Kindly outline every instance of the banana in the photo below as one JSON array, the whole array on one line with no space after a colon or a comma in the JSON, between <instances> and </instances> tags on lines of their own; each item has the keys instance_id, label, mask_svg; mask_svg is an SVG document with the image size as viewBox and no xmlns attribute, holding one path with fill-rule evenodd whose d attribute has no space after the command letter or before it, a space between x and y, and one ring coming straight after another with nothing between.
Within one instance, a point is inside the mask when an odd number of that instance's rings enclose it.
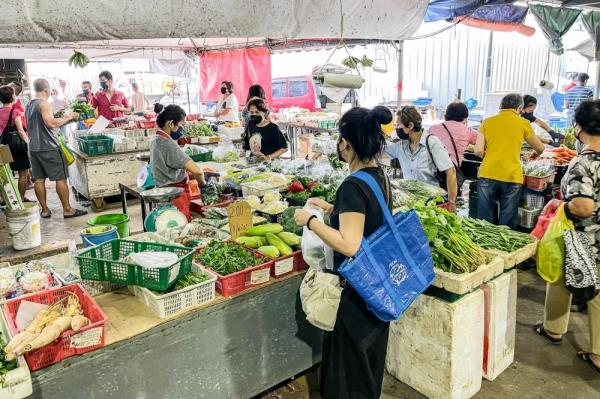
<instances>
[{"instance_id":1,"label":"banana","mask_svg":"<svg viewBox=\"0 0 600 399\"><path fill-rule=\"evenodd\" d=\"M84 54L78 51L74 51L74 54L68 59L69 66L73 66L76 68L84 68L89 62L89 58Z\"/></svg>"}]
</instances>

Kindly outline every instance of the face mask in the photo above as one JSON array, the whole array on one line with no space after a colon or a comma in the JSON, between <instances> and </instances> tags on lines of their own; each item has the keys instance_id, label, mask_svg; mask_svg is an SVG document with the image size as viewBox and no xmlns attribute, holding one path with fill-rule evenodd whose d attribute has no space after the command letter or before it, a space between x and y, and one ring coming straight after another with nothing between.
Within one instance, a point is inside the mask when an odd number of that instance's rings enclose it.
<instances>
[{"instance_id":1,"label":"face mask","mask_svg":"<svg viewBox=\"0 0 600 399\"><path fill-rule=\"evenodd\" d=\"M409 139L409 135L405 132L403 128L396 128L396 133L398 137L402 140L407 140Z\"/></svg>"},{"instance_id":2,"label":"face mask","mask_svg":"<svg viewBox=\"0 0 600 399\"><path fill-rule=\"evenodd\" d=\"M535 121L536 118L534 117L533 112L522 112L521 115L523 118L531 122Z\"/></svg>"},{"instance_id":3,"label":"face mask","mask_svg":"<svg viewBox=\"0 0 600 399\"><path fill-rule=\"evenodd\" d=\"M224 87L220 87L222 88L220 90L222 94L225 94L227 91L228 90Z\"/></svg>"},{"instance_id":4,"label":"face mask","mask_svg":"<svg viewBox=\"0 0 600 399\"><path fill-rule=\"evenodd\" d=\"M343 158L342 153L340 149L340 142L338 142L336 146L337 154L339 160L343 162L348 162Z\"/></svg>"},{"instance_id":5,"label":"face mask","mask_svg":"<svg viewBox=\"0 0 600 399\"><path fill-rule=\"evenodd\" d=\"M83 89L83 93L86 97L89 93L89 90L87 89Z\"/></svg>"},{"instance_id":6,"label":"face mask","mask_svg":"<svg viewBox=\"0 0 600 399\"><path fill-rule=\"evenodd\" d=\"M574 131L574 135L577 141L583 144L584 144L580 137L581 135L581 127L580 129L579 125L575 125Z\"/></svg>"},{"instance_id":7,"label":"face mask","mask_svg":"<svg viewBox=\"0 0 600 399\"><path fill-rule=\"evenodd\" d=\"M100 81L100 84L101 88L105 90L108 89L108 82L104 81Z\"/></svg>"},{"instance_id":8,"label":"face mask","mask_svg":"<svg viewBox=\"0 0 600 399\"><path fill-rule=\"evenodd\" d=\"M177 140L183 136L184 135L184 131L183 127L179 127L176 131L172 131L170 134L170 136L173 140Z\"/></svg>"},{"instance_id":9,"label":"face mask","mask_svg":"<svg viewBox=\"0 0 600 399\"><path fill-rule=\"evenodd\" d=\"M263 117L260 115L250 115L250 121L257 124L263 121Z\"/></svg>"}]
</instances>

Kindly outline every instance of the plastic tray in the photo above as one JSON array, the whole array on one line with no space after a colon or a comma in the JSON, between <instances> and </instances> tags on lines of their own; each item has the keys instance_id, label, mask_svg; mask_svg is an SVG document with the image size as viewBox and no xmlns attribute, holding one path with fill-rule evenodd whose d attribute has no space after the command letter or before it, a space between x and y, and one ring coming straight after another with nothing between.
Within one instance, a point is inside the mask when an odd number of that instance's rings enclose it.
<instances>
[{"instance_id":1,"label":"plastic tray","mask_svg":"<svg viewBox=\"0 0 600 399\"><path fill-rule=\"evenodd\" d=\"M524 184L526 188L533 190L539 191L543 191L548 185L548 184L553 182L555 173L553 173L548 175L539 177L535 176L524 176Z\"/></svg>"},{"instance_id":2,"label":"plastic tray","mask_svg":"<svg viewBox=\"0 0 600 399\"><path fill-rule=\"evenodd\" d=\"M80 269L80 275L82 279L101 281L106 281L119 285L136 285L158 291L165 291L176 282L179 277L183 277L190 272L193 250L185 247L161 243L141 242L119 239L115 239L85 250L76 256ZM121 260L130 253L146 251L148 250L174 252L178 257L177 262L167 268L150 269Z\"/></svg>"},{"instance_id":3,"label":"plastic tray","mask_svg":"<svg viewBox=\"0 0 600 399\"><path fill-rule=\"evenodd\" d=\"M218 273L213 271L217 275L216 288L219 293L224 296L230 296L244 291L250 288L262 285L269 282L270 278L270 271L273 264L273 260L269 260L262 264L244 269L244 270L223 276ZM257 253L244 248L253 253L257 257L262 256ZM211 270L208 266L202 265L202 266Z\"/></svg>"},{"instance_id":4,"label":"plastic tray","mask_svg":"<svg viewBox=\"0 0 600 399\"><path fill-rule=\"evenodd\" d=\"M17 368L7 372L4 377L4 381L0 385L0 398L5 399L19 399L27 397L32 394L32 382L30 372L26 362L24 356L19 356L17 359ZM3 311L0 311L0 332L6 345L13 335L10 331Z\"/></svg>"},{"instance_id":5,"label":"plastic tray","mask_svg":"<svg viewBox=\"0 0 600 399\"><path fill-rule=\"evenodd\" d=\"M217 280L217 274L193 264L192 271L201 271L206 275L210 276L210 279L201 283L187 287L178 291L161 295L157 295L147 289L142 287L132 286L135 296L143 303L150 308L151 311L160 318L165 318L191 307L203 304L214 300L215 296L215 284Z\"/></svg>"},{"instance_id":6,"label":"plastic tray","mask_svg":"<svg viewBox=\"0 0 600 399\"><path fill-rule=\"evenodd\" d=\"M273 264L271 268L271 277L276 278L280 278L288 275L295 272L305 269L307 266L303 258L301 250L297 250L292 254L288 256L278 258L273 260Z\"/></svg>"},{"instance_id":7,"label":"plastic tray","mask_svg":"<svg viewBox=\"0 0 600 399\"><path fill-rule=\"evenodd\" d=\"M81 136L77 138L78 145L80 150L90 156L93 156L105 154L109 154L113 152L113 138L103 135L88 135L84 136Z\"/></svg>"},{"instance_id":8,"label":"plastic tray","mask_svg":"<svg viewBox=\"0 0 600 399\"><path fill-rule=\"evenodd\" d=\"M264 217L267 221L269 223L274 223L283 224L283 213L273 214L268 213L258 210L254 210L258 216Z\"/></svg>"},{"instance_id":9,"label":"plastic tray","mask_svg":"<svg viewBox=\"0 0 600 399\"><path fill-rule=\"evenodd\" d=\"M258 182L264 182L264 180L258 180L253 182L243 183L240 186L242 191L242 195L245 197L252 195L259 197L263 197L267 192L272 191L282 192L287 186L286 184L278 186L261 189L254 187L254 184Z\"/></svg>"},{"instance_id":10,"label":"plastic tray","mask_svg":"<svg viewBox=\"0 0 600 399\"><path fill-rule=\"evenodd\" d=\"M544 193L528 189L524 189L523 194L523 202L528 208L535 209L542 209L546 202Z\"/></svg>"},{"instance_id":11,"label":"plastic tray","mask_svg":"<svg viewBox=\"0 0 600 399\"><path fill-rule=\"evenodd\" d=\"M90 295L79 285L75 284L28 295L7 302L4 306L4 310L9 328L12 334L18 333L15 321L16 316L21 302L25 300L38 303L52 304L66 296L69 291L75 293L79 299L85 316L92 322L77 332L70 330L62 333L58 339L48 345L25 354L25 358L32 371L57 363L62 360L69 357L82 354L103 347L105 340L105 324L107 317L99 306Z\"/></svg>"},{"instance_id":12,"label":"plastic tray","mask_svg":"<svg viewBox=\"0 0 600 399\"><path fill-rule=\"evenodd\" d=\"M213 152L212 151L204 153L191 155L190 158L195 162L205 162L212 161L212 156Z\"/></svg>"}]
</instances>

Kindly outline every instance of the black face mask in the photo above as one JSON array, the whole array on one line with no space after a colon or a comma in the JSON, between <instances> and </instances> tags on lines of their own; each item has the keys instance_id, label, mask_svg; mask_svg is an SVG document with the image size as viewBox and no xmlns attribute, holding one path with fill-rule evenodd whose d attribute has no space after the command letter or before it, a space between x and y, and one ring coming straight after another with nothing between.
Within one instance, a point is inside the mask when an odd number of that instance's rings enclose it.
<instances>
[{"instance_id":1,"label":"black face mask","mask_svg":"<svg viewBox=\"0 0 600 399\"><path fill-rule=\"evenodd\" d=\"M225 87L221 87L220 92L221 90L222 95L223 94L227 93L227 89Z\"/></svg>"},{"instance_id":2,"label":"black face mask","mask_svg":"<svg viewBox=\"0 0 600 399\"><path fill-rule=\"evenodd\" d=\"M89 90L85 89L83 89L83 93L86 97L89 93Z\"/></svg>"},{"instance_id":3,"label":"black face mask","mask_svg":"<svg viewBox=\"0 0 600 399\"><path fill-rule=\"evenodd\" d=\"M533 114L533 112L522 112L520 116L527 120L531 122L534 122L536 119Z\"/></svg>"},{"instance_id":4,"label":"black face mask","mask_svg":"<svg viewBox=\"0 0 600 399\"><path fill-rule=\"evenodd\" d=\"M396 128L396 133L398 137L402 140L407 140L409 139L409 135L407 134L403 128Z\"/></svg>"},{"instance_id":5,"label":"black face mask","mask_svg":"<svg viewBox=\"0 0 600 399\"><path fill-rule=\"evenodd\" d=\"M108 89L108 82L104 81L100 81L100 84L101 88L105 90Z\"/></svg>"},{"instance_id":6,"label":"black face mask","mask_svg":"<svg viewBox=\"0 0 600 399\"><path fill-rule=\"evenodd\" d=\"M343 157L341 152L339 148L339 143L340 145L339 141L336 145L337 154L338 158L341 162L347 162Z\"/></svg>"},{"instance_id":7,"label":"black face mask","mask_svg":"<svg viewBox=\"0 0 600 399\"><path fill-rule=\"evenodd\" d=\"M250 115L250 122L252 122L256 124L261 123L263 121L263 117L260 115Z\"/></svg>"}]
</instances>

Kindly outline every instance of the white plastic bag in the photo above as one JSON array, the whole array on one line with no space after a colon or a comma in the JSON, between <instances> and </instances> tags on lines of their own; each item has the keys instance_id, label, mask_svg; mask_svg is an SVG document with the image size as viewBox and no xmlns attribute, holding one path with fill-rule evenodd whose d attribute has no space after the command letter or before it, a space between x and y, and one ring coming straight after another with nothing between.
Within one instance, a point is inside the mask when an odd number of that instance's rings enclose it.
<instances>
[{"instance_id":1,"label":"white plastic bag","mask_svg":"<svg viewBox=\"0 0 600 399\"><path fill-rule=\"evenodd\" d=\"M238 160L239 158L238 154L235 149L233 142L229 137L222 135L221 140L219 144L213 153L213 161L222 163L229 162L233 162Z\"/></svg>"},{"instance_id":2,"label":"white plastic bag","mask_svg":"<svg viewBox=\"0 0 600 399\"><path fill-rule=\"evenodd\" d=\"M328 269L333 270L333 250L328 246L313 232L305 226L303 228L302 245L301 243L303 257L306 263L311 267L320 270ZM324 214L322 209L307 204L303 209L307 211L312 215L316 215L318 220L322 222Z\"/></svg>"}]
</instances>

